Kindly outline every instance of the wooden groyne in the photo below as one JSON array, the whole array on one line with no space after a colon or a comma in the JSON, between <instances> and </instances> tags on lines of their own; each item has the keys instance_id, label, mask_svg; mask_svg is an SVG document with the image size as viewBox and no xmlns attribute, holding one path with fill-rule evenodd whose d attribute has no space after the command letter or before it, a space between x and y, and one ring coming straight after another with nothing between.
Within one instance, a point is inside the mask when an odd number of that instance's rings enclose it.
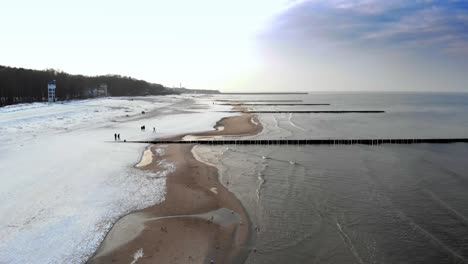
<instances>
[{"instance_id":1,"label":"wooden groyne","mask_svg":"<svg viewBox=\"0 0 468 264\"><path fill-rule=\"evenodd\" d=\"M233 99L229 100L223 100L219 99L221 100L216 100L214 101L223 102L303 102L303 100L237 100Z\"/></svg>"},{"instance_id":2,"label":"wooden groyne","mask_svg":"<svg viewBox=\"0 0 468 264\"><path fill-rule=\"evenodd\" d=\"M305 92L266 92L250 93L247 92L243 93L221 93L221 95L306 95L309 93Z\"/></svg>"},{"instance_id":3,"label":"wooden groyne","mask_svg":"<svg viewBox=\"0 0 468 264\"><path fill-rule=\"evenodd\" d=\"M276 103L223 103L218 105L222 105L241 106L330 106L330 104L326 103L278 103L280 104Z\"/></svg>"},{"instance_id":4,"label":"wooden groyne","mask_svg":"<svg viewBox=\"0 0 468 264\"><path fill-rule=\"evenodd\" d=\"M337 114L358 113L385 113L385 111L381 110L349 110L351 111L345 110L316 110L296 111L260 111L254 110L256 111L220 111L218 112L238 113L250 113L254 114L259 113L326 113Z\"/></svg>"},{"instance_id":5,"label":"wooden groyne","mask_svg":"<svg viewBox=\"0 0 468 264\"><path fill-rule=\"evenodd\" d=\"M126 141L129 143L163 144L190 144L213 145L354 145L358 144L365 145L399 144L424 144L422 143L437 144L462 143L468 143L468 138L434 138L412 139L406 139L271 139L253 140L243 139L235 140L237 139L204 140L170 140L148 141Z\"/></svg>"}]
</instances>

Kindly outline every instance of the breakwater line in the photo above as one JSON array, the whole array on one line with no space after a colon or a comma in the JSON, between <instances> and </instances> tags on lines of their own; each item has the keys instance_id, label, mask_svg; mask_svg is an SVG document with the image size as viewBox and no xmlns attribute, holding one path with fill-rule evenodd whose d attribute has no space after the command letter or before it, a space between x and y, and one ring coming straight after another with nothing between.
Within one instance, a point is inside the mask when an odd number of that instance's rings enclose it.
<instances>
[{"instance_id":1,"label":"breakwater line","mask_svg":"<svg viewBox=\"0 0 468 264\"><path fill-rule=\"evenodd\" d=\"M306 95L309 93L307 92L257 92L259 93L251 92L243 92L245 93L239 92L241 93L222 93L219 95Z\"/></svg>"},{"instance_id":2,"label":"breakwater line","mask_svg":"<svg viewBox=\"0 0 468 264\"><path fill-rule=\"evenodd\" d=\"M315 110L295 111L280 111L282 110L276 111L266 111L257 110L253 111L219 111L217 112L238 113L247 113L251 114L266 113L310 113L314 114L323 113L337 114L358 113L364 113L368 114L373 113L384 113L387 111L379 110Z\"/></svg>"},{"instance_id":3,"label":"breakwater line","mask_svg":"<svg viewBox=\"0 0 468 264\"><path fill-rule=\"evenodd\" d=\"M222 140L224 139L212 140L167 140L145 141L126 141L126 143L164 144L189 144L212 145L355 145L359 144L364 145L400 144L439 144L462 143L468 143L468 138L423 138L419 139L416 138L412 139L268 139L256 140L230 139Z\"/></svg>"},{"instance_id":4,"label":"breakwater line","mask_svg":"<svg viewBox=\"0 0 468 264\"><path fill-rule=\"evenodd\" d=\"M235 100L233 99L229 100L225 100L219 99L214 101L221 102L238 102L236 103L245 102L291 102L303 102L303 100Z\"/></svg>"},{"instance_id":5,"label":"breakwater line","mask_svg":"<svg viewBox=\"0 0 468 264\"><path fill-rule=\"evenodd\" d=\"M328 103L221 103L223 104L218 104L221 105L240 106L330 106L330 104Z\"/></svg>"}]
</instances>

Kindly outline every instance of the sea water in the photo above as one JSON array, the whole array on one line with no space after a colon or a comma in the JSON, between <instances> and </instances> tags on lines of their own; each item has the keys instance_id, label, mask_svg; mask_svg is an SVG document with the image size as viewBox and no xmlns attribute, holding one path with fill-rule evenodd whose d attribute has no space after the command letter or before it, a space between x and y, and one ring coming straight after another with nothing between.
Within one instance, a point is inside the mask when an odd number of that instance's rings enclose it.
<instances>
[{"instance_id":1,"label":"sea water","mask_svg":"<svg viewBox=\"0 0 468 264\"><path fill-rule=\"evenodd\" d=\"M254 146L232 146L198 147L198 151L210 162L218 166L223 184L241 200L250 217L252 234L251 249L256 249L246 258L246 263L462 263L468 260L468 143L449 144L388 145ZM249 106L253 110L385 110L383 114L258 114L265 131L252 138L267 139L287 138L294 139L329 138L439 138L468 137L468 94L380 93L369 94L365 93L317 93L306 95L255 95L233 96L219 95L218 99L261 100L302 100L306 103L330 103L330 106Z\"/></svg>"}]
</instances>

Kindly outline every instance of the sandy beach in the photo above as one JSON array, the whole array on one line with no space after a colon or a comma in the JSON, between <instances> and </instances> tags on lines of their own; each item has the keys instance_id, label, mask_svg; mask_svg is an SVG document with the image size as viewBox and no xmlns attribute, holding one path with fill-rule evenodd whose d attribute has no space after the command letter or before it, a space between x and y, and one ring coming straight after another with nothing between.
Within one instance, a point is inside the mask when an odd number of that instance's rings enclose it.
<instances>
[{"instance_id":1,"label":"sandy beach","mask_svg":"<svg viewBox=\"0 0 468 264\"><path fill-rule=\"evenodd\" d=\"M263 129L261 123L256 116L252 114L245 113L238 116L234 116L223 118L217 122L214 126L215 130L206 132L178 135L167 138L162 138L162 140L172 140L195 139L204 139L220 137L238 137L259 134ZM233 108L239 110L245 110L244 108L238 107Z\"/></svg>"},{"instance_id":2,"label":"sandy beach","mask_svg":"<svg viewBox=\"0 0 468 264\"><path fill-rule=\"evenodd\" d=\"M207 138L221 136L225 137L234 136L244 136L256 134L261 132L262 128L261 124L258 120L256 116L249 114L244 114L237 116L224 118L217 122L215 126L215 131L206 132L202 133L198 133L190 135L190 137Z\"/></svg>"},{"instance_id":3,"label":"sandy beach","mask_svg":"<svg viewBox=\"0 0 468 264\"><path fill-rule=\"evenodd\" d=\"M177 167L176 171L167 177L167 189L165 199L162 203L128 215L119 220L114 226L95 254L87 263L211 263L242 263L252 250L248 245L250 227L247 214L238 199L219 182L217 169L196 159L192 152L194 145L171 145L164 147L164 159ZM216 124L216 131L195 134L190 136L203 137L251 135L260 132L262 128L254 116L247 114L239 116L224 118ZM159 146L153 145L149 149L154 155L150 163L146 157L144 164L140 162L140 168L157 172L159 162L162 158L156 150Z\"/></svg>"}]
</instances>

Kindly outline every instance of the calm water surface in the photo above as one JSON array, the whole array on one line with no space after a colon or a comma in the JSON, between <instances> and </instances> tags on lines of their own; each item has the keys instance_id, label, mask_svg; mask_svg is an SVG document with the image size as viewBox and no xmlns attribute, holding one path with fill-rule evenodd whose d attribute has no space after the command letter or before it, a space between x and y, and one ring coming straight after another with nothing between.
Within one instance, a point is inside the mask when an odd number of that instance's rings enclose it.
<instances>
[{"instance_id":1,"label":"calm water surface","mask_svg":"<svg viewBox=\"0 0 468 264\"><path fill-rule=\"evenodd\" d=\"M354 145L330 146L232 146L200 147L200 151L214 163L220 164L221 178L225 185L239 197L250 215L254 235L251 246L258 251L249 255L247 263L468 263L468 143L452 144L389 145L375 146ZM260 110L308 110L312 109L353 110L386 110L385 114L260 114L259 118L266 129L255 138L337 138L468 137L468 94L324 94L301 96L217 96L224 99L263 100L272 99L302 99L306 103L330 103L330 106L254 106Z\"/></svg>"}]
</instances>

